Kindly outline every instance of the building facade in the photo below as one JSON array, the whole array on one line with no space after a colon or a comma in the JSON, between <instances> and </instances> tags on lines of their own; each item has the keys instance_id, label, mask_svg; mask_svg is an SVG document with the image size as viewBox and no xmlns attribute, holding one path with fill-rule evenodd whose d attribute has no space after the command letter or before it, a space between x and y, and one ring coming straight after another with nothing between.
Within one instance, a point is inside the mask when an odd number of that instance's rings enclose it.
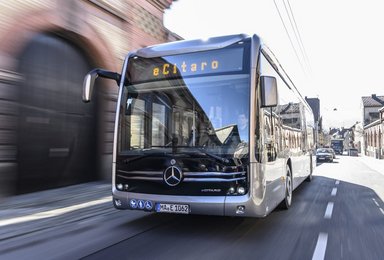
<instances>
[{"instance_id":1,"label":"building facade","mask_svg":"<svg viewBox=\"0 0 384 260\"><path fill-rule=\"evenodd\" d=\"M315 128L315 135L316 143L317 147L323 147L325 144L324 139L324 135L322 127L322 119L320 111L320 99L318 98L312 98L304 97L311 108L313 112L314 116Z\"/></svg>"},{"instance_id":2,"label":"building facade","mask_svg":"<svg viewBox=\"0 0 384 260\"><path fill-rule=\"evenodd\" d=\"M130 50L146 46L180 39L180 37L167 30L163 24L164 10L170 7L173 0L54 0L8 1L2 0L0 6L0 117L0 195L13 194L69 185L93 180L110 179L112 152L113 129L118 86L112 82L100 80L94 94L94 101L90 104L82 104L81 97L83 76L92 68L99 67L113 71L120 72L124 58Z\"/></svg>"},{"instance_id":3,"label":"building facade","mask_svg":"<svg viewBox=\"0 0 384 260\"><path fill-rule=\"evenodd\" d=\"M369 97L362 97L362 99L364 130L363 137L364 137L362 150L363 150L365 155L377 158L378 159L383 159L384 157L384 107L384 96L378 96L374 94Z\"/></svg>"}]
</instances>

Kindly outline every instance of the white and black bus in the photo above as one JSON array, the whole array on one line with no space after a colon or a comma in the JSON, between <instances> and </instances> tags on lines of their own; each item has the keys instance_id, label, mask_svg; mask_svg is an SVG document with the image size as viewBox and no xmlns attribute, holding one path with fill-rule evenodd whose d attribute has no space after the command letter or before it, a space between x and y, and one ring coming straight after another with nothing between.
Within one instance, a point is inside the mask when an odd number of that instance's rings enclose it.
<instances>
[{"instance_id":1,"label":"white and black bus","mask_svg":"<svg viewBox=\"0 0 384 260\"><path fill-rule=\"evenodd\" d=\"M311 180L315 164L314 147L314 117L311 109L273 55L257 35L249 36L243 34L211 38L207 40L192 40L180 41L143 48L127 54L121 74L100 69L96 69L88 73L84 80L83 101L90 101L93 84L98 76L115 80L120 84L115 125L112 176L113 203L116 208L171 213L261 217L266 216L278 205L288 209L292 202L292 192L304 179Z\"/></svg>"}]
</instances>

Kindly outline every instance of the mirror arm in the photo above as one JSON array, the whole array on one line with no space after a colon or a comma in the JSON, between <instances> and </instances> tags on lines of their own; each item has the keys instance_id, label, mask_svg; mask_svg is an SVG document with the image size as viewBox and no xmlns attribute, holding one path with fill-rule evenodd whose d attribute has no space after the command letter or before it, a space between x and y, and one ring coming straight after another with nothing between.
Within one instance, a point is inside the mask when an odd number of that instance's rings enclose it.
<instances>
[{"instance_id":1,"label":"mirror arm","mask_svg":"<svg viewBox=\"0 0 384 260\"><path fill-rule=\"evenodd\" d=\"M93 70L89 73L94 73L98 75L100 77L110 79L114 79L119 87L121 76L119 73L109 71L97 68Z\"/></svg>"}]
</instances>

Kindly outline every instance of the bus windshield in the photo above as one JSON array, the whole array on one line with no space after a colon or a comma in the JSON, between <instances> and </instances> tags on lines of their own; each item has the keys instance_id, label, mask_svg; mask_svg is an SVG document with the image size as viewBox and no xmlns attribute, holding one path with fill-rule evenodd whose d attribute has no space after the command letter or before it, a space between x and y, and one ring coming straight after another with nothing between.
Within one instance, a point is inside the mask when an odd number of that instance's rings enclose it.
<instances>
[{"instance_id":1,"label":"bus windshield","mask_svg":"<svg viewBox=\"0 0 384 260\"><path fill-rule=\"evenodd\" d=\"M209 59L213 54L207 55L196 53L187 58L183 55L181 64L187 64L185 70L181 67L179 72L171 76L176 57L170 60L163 58L160 65L157 59L132 59L128 67L127 75L131 77L130 82L138 82L124 86L120 109L119 136L119 154L132 155L158 153L204 153L209 156L220 156L217 158L232 158L239 155L246 158L249 136L249 104L250 82L249 67L244 68L242 55L236 58L224 57L235 63L220 67L224 60ZM147 79L143 70L147 70L151 68L151 77ZM202 70L203 59L208 64ZM159 76L159 79L154 79L153 75ZM217 71L213 71L217 65Z\"/></svg>"}]
</instances>

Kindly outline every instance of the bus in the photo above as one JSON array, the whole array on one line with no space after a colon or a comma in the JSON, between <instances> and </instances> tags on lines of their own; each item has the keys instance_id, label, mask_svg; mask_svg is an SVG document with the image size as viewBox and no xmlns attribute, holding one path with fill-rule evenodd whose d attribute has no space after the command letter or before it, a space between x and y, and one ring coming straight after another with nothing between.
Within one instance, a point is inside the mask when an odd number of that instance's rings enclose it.
<instances>
[{"instance_id":1,"label":"bus","mask_svg":"<svg viewBox=\"0 0 384 260\"><path fill-rule=\"evenodd\" d=\"M337 154L342 155L344 150L344 139L338 138L340 139L331 139L331 147L334 151Z\"/></svg>"},{"instance_id":2,"label":"bus","mask_svg":"<svg viewBox=\"0 0 384 260\"><path fill-rule=\"evenodd\" d=\"M128 53L121 74L101 69L94 69L85 76L83 87L83 101L89 103L96 78L101 77L115 80L119 86L114 135L112 166L112 190L114 207L118 209L143 210L148 212L254 217L265 217L278 206L288 209L292 203L293 190L305 180L311 181L315 163L314 117L311 109L294 84L270 50L257 35L241 34L208 38L204 40L184 40L147 47Z\"/></svg>"}]
</instances>

